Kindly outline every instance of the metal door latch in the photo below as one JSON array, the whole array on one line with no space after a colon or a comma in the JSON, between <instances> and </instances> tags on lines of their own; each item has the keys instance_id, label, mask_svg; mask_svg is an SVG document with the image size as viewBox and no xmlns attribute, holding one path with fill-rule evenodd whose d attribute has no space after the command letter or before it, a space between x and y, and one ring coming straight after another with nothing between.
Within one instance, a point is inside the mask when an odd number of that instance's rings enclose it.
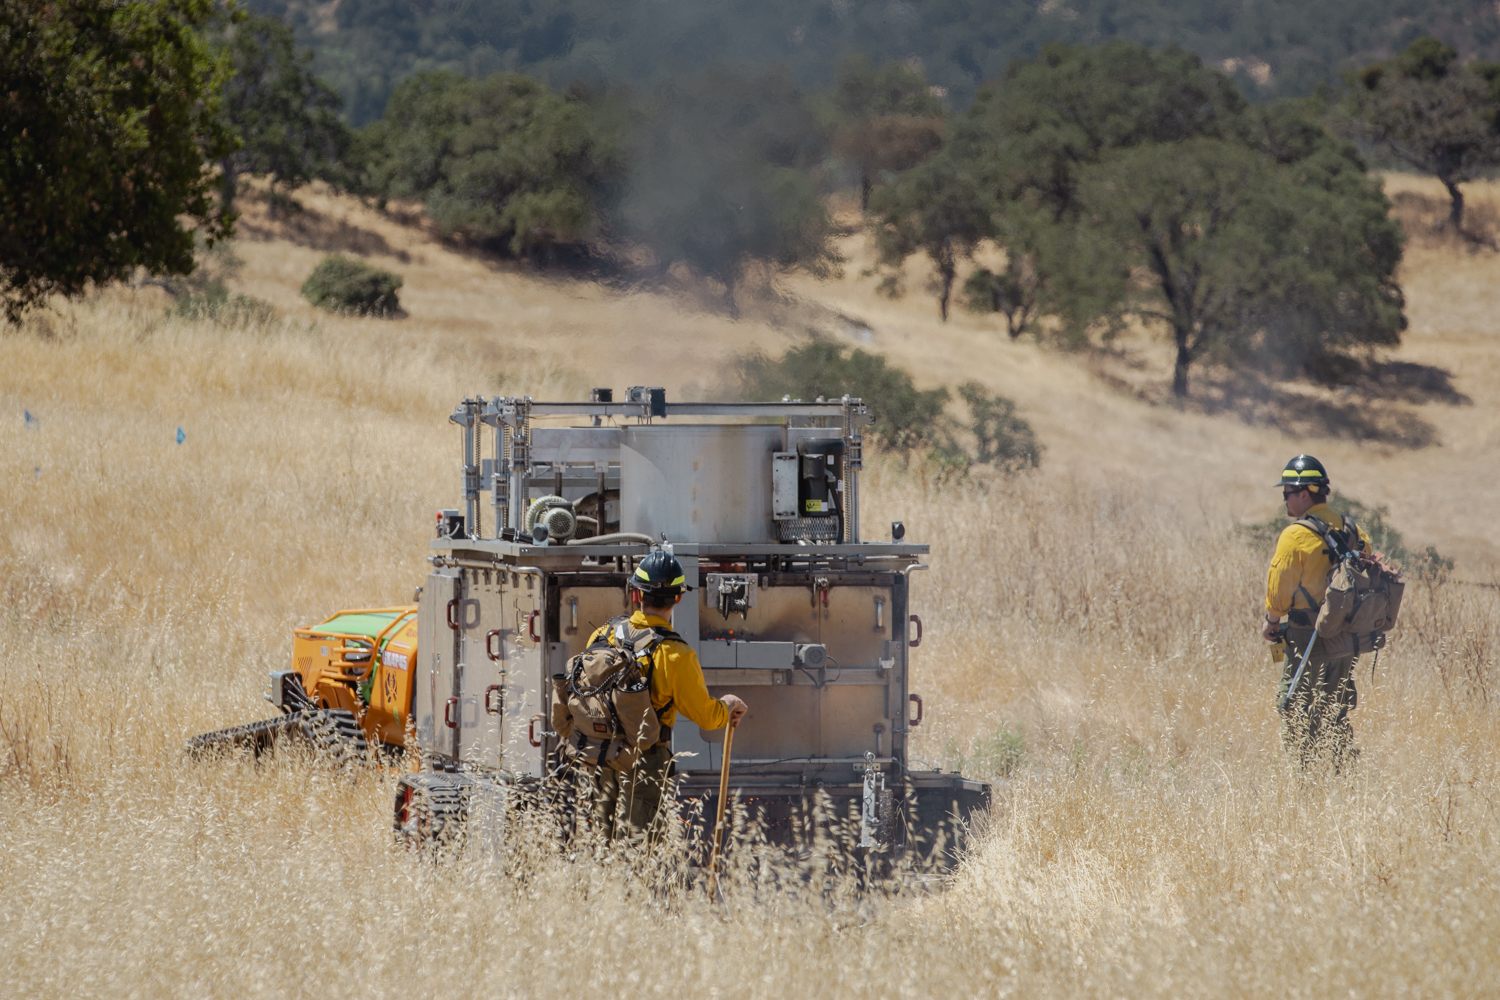
<instances>
[{"instance_id":1,"label":"metal door latch","mask_svg":"<svg viewBox=\"0 0 1500 1000\"><path fill-rule=\"evenodd\" d=\"M743 619L747 617L748 610L756 606L757 582L757 574L706 574L706 588L722 617L727 620L730 614L739 613Z\"/></svg>"}]
</instances>

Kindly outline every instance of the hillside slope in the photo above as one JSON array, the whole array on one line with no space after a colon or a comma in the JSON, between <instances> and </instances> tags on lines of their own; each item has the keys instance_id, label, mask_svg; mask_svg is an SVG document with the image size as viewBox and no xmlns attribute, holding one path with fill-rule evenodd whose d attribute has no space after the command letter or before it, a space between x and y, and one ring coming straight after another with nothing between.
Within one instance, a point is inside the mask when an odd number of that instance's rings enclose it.
<instances>
[{"instance_id":1,"label":"hillside slope","mask_svg":"<svg viewBox=\"0 0 1500 1000\"><path fill-rule=\"evenodd\" d=\"M1287 457L1306 450L1330 466L1337 487L1367 503L1389 505L1392 521L1419 547L1431 544L1459 559L1464 574L1489 579L1500 555L1500 321L1500 256L1422 233L1413 236L1402 271L1411 326L1400 349L1383 356L1375 373L1334 390L1301 385L1266 386L1228 372L1197 372L1192 402L1182 407L1165 398L1169 358L1161 343L1126 341L1110 354L1065 354L1024 339L1010 343L993 321L957 310L942 324L932 299L921 292L925 278L920 259L908 263L907 296L893 301L876 293L869 248L860 234L844 240L844 277L827 282L795 277L782 286L790 295L749 304L740 320L728 319L711 295L685 284L677 291L619 291L593 281L552 277L439 242L419 225L402 223L348 199L310 190L301 195L307 211L280 223L266 219L262 203L248 202L236 253L246 262L234 285L290 314L323 323L367 329L376 337L417 338L470 359L473 392L527 391L509 372L545 370L576 395L591 385L666 384L671 397L695 396L724 381L731 358L752 349L774 354L812 333L889 355L925 385L953 385L972 378L1016 400L1047 446L1045 468L1085 478L1153 479L1211 519L1263 520L1277 510L1272 485ZM312 309L298 295L299 284L326 251L354 252L403 274L406 318L395 321L333 319ZM1442 196L1437 184L1397 174L1387 183L1408 207ZM1470 200L1481 214L1500 202L1500 185L1473 185Z\"/></svg>"},{"instance_id":2,"label":"hillside slope","mask_svg":"<svg viewBox=\"0 0 1500 1000\"><path fill-rule=\"evenodd\" d=\"M116 288L38 315L0 338L0 536L0 792L6 803L0 997L365 997L534 996L597 991L601 967L641 995L800 996L816 981L820 997L991 996L1061 997L1488 996L1500 977L1500 956L1485 930L1500 910L1500 708L1500 589L1439 578L1413 579L1391 644L1358 671L1358 767L1341 775L1300 769L1284 750L1274 700L1279 674L1257 629L1266 553L1229 539L1229 515L1268 516L1275 474L1293 449L1314 448L1358 497L1387 501L1413 541L1457 549L1470 576L1492 579L1495 400L1494 258L1425 240L1409 259L1413 335L1386 372L1408 397L1361 424L1340 394L1306 390L1255 402L1228 373L1203 382L1203 397L1259 414L1332 412L1340 430L1386 434L1385 444L1290 434L1200 402L1181 410L1159 400L1166 374L1158 347L1132 343L1113 356L1066 355L1002 340L971 316L940 325L930 300L875 298L855 239L841 282L801 282L736 322L711 311L712 291L625 293L470 256L351 202L308 192L308 213L272 223L249 201L236 287L274 302L279 314L233 325L169 314L163 290ZM521 816L503 852L429 864L392 843L393 771L338 771L301 756L194 761L181 752L190 735L267 715L266 672L288 667L290 629L340 608L406 602L423 579L434 510L456 499L458 430L445 419L466 391L580 397L591 384L664 383L672 396L705 391L743 349L776 351L812 330L885 351L931 385L975 377L1018 398L1051 446L1043 473L979 489L872 460L864 492L867 524L901 518L931 549L931 571L912 580L925 634L911 677L927 706L910 748L914 760L994 782L993 810L951 882L886 897L818 853L781 862L748 843L730 850L723 900L709 898L675 845L646 859L592 852ZM310 309L296 288L328 249L362 253L405 274L406 319L339 319ZM1402 211L1429 210L1411 190Z\"/></svg>"},{"instance_id":3,"label":"hillside slope","mask_svg":"<svg viewBox=\"0 0 1500 1000\"><path fill-rule=\"evenodd\" d=\"M415 71L438 68L474 75L512 69L537 76L562 89L578 81L593 85L626 85L643 94L665 76L695 72L712 63L788 67L804 87L826 87L840 59L857 51L878 62L910 60L963 109L983 81L997 78L1014 58L1033 58L1050 42L1097 44L1116 38L1152 46L1180 45L1228 71L1251 97L1304 96L1323 84L1336 83L1341 69L1388 55L1422 33L1434 33L1469 57L1500 52L1500 13L1486 0L1259 0L1206 4L1198 0L1117 0L1106 4L1026 0L837 0L824 4L771 0L750 4L697 0L492 0L482 4L452 0L405 4L378 0L251 0L251 7L285 18L317 53L317 71L344 95L351 120L360 125L380 115L392 85Z\"/></svg>"}]
</instances>

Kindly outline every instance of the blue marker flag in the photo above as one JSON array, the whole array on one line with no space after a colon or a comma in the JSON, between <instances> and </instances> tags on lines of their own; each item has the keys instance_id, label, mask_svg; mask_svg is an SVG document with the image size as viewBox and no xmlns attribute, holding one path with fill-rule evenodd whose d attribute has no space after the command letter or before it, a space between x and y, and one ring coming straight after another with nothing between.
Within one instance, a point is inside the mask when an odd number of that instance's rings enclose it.
<instances>
[{"instance_id":1,"label":"blue marker flag","mask_svg":"<svg viewBox=\"0 0 1500 1000\"><path fill-rule=\"evenodd\" d=\"M178 427L176 434L176 441L179 445L183 443L186 437L185 433L181 427Z\"/></svg>"},{"instance_id":2,"label":"blue marker flag","mask_svg":"<svg viewBox=\"0 0 1500 1000\"><path fill-rule=\"evenodd\" d=\"M30 414L29 410L23 410L26 429L34 429L38 428L40 422L38 418Z\"/></svg>"}]
</instances>

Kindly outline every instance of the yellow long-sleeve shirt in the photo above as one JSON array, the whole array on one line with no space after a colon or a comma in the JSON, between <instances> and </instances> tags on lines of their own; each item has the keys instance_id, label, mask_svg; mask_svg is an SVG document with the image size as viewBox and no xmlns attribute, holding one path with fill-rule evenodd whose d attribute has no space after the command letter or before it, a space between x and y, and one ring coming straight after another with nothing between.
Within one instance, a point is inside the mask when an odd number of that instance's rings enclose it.
<instances>
[{"instance_id":1,"label":"yellow long-sleeve shirt","mask_svg":"<svg viewBox=\"0 0 1500 1000\"><path fill-rule=\"evenodd\" d=\"M1266 600L1266 613L1280 617L1295 609L1316 611L1325 597L1332 564L1323 539L1305 526L1291 523L1282 531L1269 567ZM1344 527L1344 519L1325 504L1316 504L1304 515L1319 518L1337 531ZM1361 527L1358 531L1363 551L1370 551L1369 537Z\"/></svg>"},{"instance_id":2,"label":"yellow long-sleeve shirt","mask_svg":"<svg viewBox=\"0 0 1500 1000\"><path fill-rule=\"evenodd\" d=\"M667 640L658 645L653 654L654 669L651 681L652 704L663 727L674 725L678 711L704 730L719 729L727 723L729 711L724 701L709 696L701 665L694 651L681 641ZM634 628L671 627L668 620L636 610L631 616L630 623ZM603 637L610 627L606 625L599 628L590 636L589 646Z\"/></svg>"}]
</instances>

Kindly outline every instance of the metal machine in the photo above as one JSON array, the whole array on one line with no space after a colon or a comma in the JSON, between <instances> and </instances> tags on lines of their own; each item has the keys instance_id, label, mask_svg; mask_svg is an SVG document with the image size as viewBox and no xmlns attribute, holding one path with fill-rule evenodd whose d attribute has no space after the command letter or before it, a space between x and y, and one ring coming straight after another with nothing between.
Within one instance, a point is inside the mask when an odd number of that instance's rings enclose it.
<instances>
[{"instance_id":1,"label":"metal machine","mask_svg":"<svg viewBox=\"0 0 1500 1000\"><path fill-rule=\"evenodd\" d=\"M558 760L556 735L548 731L550 677L585 646L594 628L631 610L627 578L654 544L672 551L696 587L676 609L673 625L700 657L711 694L737 693L750 707L734 738L730 787L774 839L793 840L815 810L852 821L861 846L930 849L942 825L988 805L989 786L951 774L913 769L907 761L908 736L922 722L922 701L908 683L911 656L922 640L922 622L909 603L910 582L929 546L904 541L899 523L881 540L863 537L858 509L863 430L870 421L862 400L764 403L667 403L662 388L632 387L616 402L610 390L595 390L590 402L539 402L526 397L465 398L450 419L463 429L462 507L442 512L419 601L412 715L423 764L401 778L394 821L399 834L417 842L445 838L464 828L476 800L504 809L545 799ZM704 733L680 715L672 736L680 798L710 801L717 795L723 732Z\"/></svg>"}]
</instances>

